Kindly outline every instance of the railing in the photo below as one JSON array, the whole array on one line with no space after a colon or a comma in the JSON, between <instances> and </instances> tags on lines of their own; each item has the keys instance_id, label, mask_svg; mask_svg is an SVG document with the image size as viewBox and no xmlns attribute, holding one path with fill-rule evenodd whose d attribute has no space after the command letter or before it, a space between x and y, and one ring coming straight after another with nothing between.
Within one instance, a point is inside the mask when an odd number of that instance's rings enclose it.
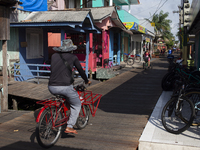
<instances>
[{"instance_id":1,"label":"railing","mask_svg":"<svg viewBox=\"0 0 200 150\"><path fill-rule=\"evenodd\" d=\"M50 72L52 71L48 70L44 70L40 68L50 68L50 65L38 64L30 64L14 63L14 79L17 81L22 81L33 78L37 78L38 80L38 85L39 83L39 79L44 78L48 79L50 76ZM45 77L44 75L45 73Z\"/></svg>"},{"instance_id":2,"label":"railing","mask_svg":"<svg viewBox=\"0 0 200 150\"><path fill-rule=\"evenodd\" d=\"M50 69L48 71L48 67L49 69L50 67L50 65L38 64L34 64L18 63L14 63L14 77L15 81L24 81L32 78L36 78L37 80L38 85L39 83L39 79L49 79L50 77L50 73L51 73ZM80 63L85 63L84 61L80 61ZM78 72L75 72L76 78ZM44 69L46 68L47 70ZM85 68L84 66L83 68Z\"/></svg>"}]
</instances>

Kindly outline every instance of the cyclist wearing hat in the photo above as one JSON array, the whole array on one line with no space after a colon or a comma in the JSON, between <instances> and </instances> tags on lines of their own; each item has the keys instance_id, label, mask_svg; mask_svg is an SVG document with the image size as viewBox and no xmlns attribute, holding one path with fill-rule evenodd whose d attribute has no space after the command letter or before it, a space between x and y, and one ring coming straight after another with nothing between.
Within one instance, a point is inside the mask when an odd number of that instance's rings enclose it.
<instances>
[{"instance_id":1,"label":"cyclist wearing hat","mask_svg":"<svg viewBox=\"0 0 200 150\"><path fill-rule=\"evenodd\" d=\"M81 103L77 91L73 88L73 84L72 69L74 65L85 82L85 84L89 84L92 82L88 80L88 79L76 55L75 55L71 53L72 51L77 49L77 45L73 45L73 43L71 39L66 39L62 41L62 46L60 47L56 47L52 48L57 52L52 55L51 60L51 72L49 81L48 86L50 92L55 95L57 94L66 96L68 101L70 104L70 109L71 111L65 132L66 133L73 133L77 134L77 132L73 127L75 124L79 114L81 107Z\"/></svg>"}]
</instances>

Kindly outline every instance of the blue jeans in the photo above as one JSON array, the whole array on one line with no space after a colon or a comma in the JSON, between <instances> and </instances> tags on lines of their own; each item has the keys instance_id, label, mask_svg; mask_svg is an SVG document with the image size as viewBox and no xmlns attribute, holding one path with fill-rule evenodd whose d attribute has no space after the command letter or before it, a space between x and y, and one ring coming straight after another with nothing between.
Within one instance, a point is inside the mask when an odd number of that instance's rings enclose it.
<instances>
[{"instance_id":1,"label":"blue jeans","mask_svg":"<svg viewBox=\"0 0 200 150\"><path fill-rule=\"evenodd\" d=\"M81 102L79 98L79 96L77 92L73 87L73 85L69 85L71 86L48 86L50 92L55 95L56 94L62 95L66 96L68 101L70 104L70 108L71 112L69 118L69 120L67 122L67 127L73 128L73 127L75 124L79 114L81 107Z\"/></svg>"}]
</instances>

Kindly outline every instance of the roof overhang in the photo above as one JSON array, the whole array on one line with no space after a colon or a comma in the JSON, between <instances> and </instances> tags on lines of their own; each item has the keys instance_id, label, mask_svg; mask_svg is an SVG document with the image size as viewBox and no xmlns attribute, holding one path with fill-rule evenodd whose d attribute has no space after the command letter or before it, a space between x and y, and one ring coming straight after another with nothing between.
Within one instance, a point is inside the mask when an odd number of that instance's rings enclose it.
<instances>
[{"instance_id":1,"label":"roof overhang","mask_svg":"<svg viewBox=\"0 0 200 150\"><path fill-rule=\"evenodd\" d=\"M112 30L120 32L121 31L125 32L131 35L133 34L133 32L129 30L123 28L115 27L110 27L109 30Z\"/></svg>"},{"instance_id":2,"label":"roof overhang","mask_svg":"<svg viewBox=\"0 0 200 150\"><path fill-rule=\"evenodd\" d=\"M89 32L101 34L101 30L97 27L94 25L92 17L90 12L88 11L87 15L84 17L76 19L74 18L70 18L67 16L62 18L57 18L56 14L56 10L54 14L50 11L48 12L41 12L42 13L38 16L37 16L40 12L30 14L26 19L21 22L12 22L10 23L10 27L44 27L49 28L47 27L56 28L60 28L74 30L80 32ZM59 15L66 15L67 11L61 11L63 12L59 12ZM48 16L49 15L47 14L50 14L48 18L44 16ZM72 12L69 13L73 14ZM69 20L66 19L69 18Z\"/></svg>"}]
</instances>

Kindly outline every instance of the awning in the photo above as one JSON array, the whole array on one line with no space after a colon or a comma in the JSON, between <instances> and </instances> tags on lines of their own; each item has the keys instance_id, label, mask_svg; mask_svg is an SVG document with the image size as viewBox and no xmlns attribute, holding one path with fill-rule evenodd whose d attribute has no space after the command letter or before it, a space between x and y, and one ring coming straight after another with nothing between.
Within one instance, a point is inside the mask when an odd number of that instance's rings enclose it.
<instances>
[{"instance_id":1,"label":"awning","mask_svg":"<svg viewBox=\"0 0 200 150\"><path fill-rule=\"evenodd\" d=\"M131 35L133 35L133 32L129 30L123 29L122 28L123 31Z\"/></svg>"}]
</instances>

